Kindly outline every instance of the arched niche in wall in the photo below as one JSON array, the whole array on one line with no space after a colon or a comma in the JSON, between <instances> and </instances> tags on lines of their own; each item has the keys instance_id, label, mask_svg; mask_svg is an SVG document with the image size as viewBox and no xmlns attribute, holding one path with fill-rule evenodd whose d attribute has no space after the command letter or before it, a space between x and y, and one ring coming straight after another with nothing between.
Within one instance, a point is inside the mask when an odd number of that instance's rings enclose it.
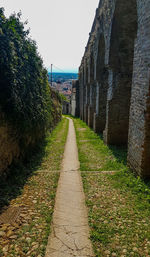
<instances>
[{"instance_id":1,"label":"arched niche in wall","mask_svg":"<svg viewBox=\"0 0 150 257\"><path fill-rule=\"evenodd\" d=\"M101 82L104 69L105 65L105 41L104 36L105 35L101 34L98 41L97 59L96 62L96 80L99 82Z\"/></svg>"},{"instance_id":2,"label":"arched niche in wall","mask_svg":"<svg viewBox=\"0 0 150 257\"><path fill-rule=\"evenodd\" d=\"M92 128L93 128L93 118L95 106L95 96L94 79L94 55L92 47L90 51L89 62L89 76L90 74L89 81L87 90L88 106L88 126Z\"/></svg>"},{"instance_id":3,"label":"arched niche in wall","mask_svg":"<svg viewBox=\"0 0 150 257\"><path fill-rule=\"evenodd\" d=\"M127 144L128 138L129 116L131 93L132 79L133 67L134 49L134 45L135 39L137 35L137 5L136 0L125 1L123 0L117 0L114 13L112 24L112 28L110 41L109 64L109 86L107 108L107 122L105 132L105 139L106 143L111 144Z\"/></svg>"},{"instance_id":4,"label":"arched niche in wall","mask_svg":"<svg viewBox=\"0 0 150 257\"><path fill-rule=\"evenodd\" d=\"M86 59L84 64L85 76L85 81L84 96L84 120L88 125L88 112L89 100L90 102L89 97L90 99L89 88L90 84L89 83L89 70L88 63L88 59Z\"/></svg>"},{"instance_id":5,"label":"arched niche in wall","mask_svg":"<svg viewBox=\"0 0 150 257\"><path fill-rule=\"evenodd\" d=\"M105 130L106 118L106 106L107 98L108 80L108 73L105 67L105 41L104 34L101 33L98 40L97 54L96 65L96 75L97 87L96 92L97 90L96 99L96 108L95 125L94 125L96 133L100 132L103 132L104 128Z\"/></svg>"}]
</instances>

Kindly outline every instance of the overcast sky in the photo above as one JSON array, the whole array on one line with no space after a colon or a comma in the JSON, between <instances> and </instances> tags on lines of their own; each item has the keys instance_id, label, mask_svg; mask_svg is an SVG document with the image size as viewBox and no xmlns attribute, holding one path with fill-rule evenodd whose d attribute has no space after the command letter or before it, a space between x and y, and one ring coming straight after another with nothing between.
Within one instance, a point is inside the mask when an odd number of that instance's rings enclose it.
<instances>
[{"instance_id":1,"label":"overcast sky","mask_svg":"<svg viewBox=\"0 0 150 257\"><path fill-rule=\"evenodd\" d=\"M23 16L23 20L28 20L28 27L30 27L30 34L33 39L37 42L38 49L43 59L45 65L48 69L50 67L51 63L65 71L77 71L81 61L89 35L94 18L96 9L98 6L99 0L42 0L44 1L36 0L0 0L1 6L5 8L5 13L7 16L14 12L18 12L21 10Z\"/></svg>"}]
</instances>

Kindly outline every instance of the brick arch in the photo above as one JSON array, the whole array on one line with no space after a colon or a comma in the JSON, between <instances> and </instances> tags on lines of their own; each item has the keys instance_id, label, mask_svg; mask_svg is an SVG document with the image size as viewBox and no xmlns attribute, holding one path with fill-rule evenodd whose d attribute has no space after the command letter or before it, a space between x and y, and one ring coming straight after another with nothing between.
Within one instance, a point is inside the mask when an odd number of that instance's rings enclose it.
<instances>
[{"instance_id":1,"label":"brick arch","mask_svg":"<svg viewBox=\"0 0 150 257\"><path fill-rule=\"evenodd\" d=\"M108 79L109 85L107 103L107 121L104 136L106 144L127 144L128 138L129 116L131 93L132 77L133 69L134 47L135 38L137 37L137 7L136 0L125 1L123 0L117 0L114 13L112 24L111 36L110 40L109 63L109 77Z\"/></svg>"},{"instance_id":2,"label":"brick arch","mask_svg":"<svg viewBox=\"0 0 150 257\"><path fill-rule=\"evenodd\" d=\"M109 65L114 72L127 73L127 74L132 76L133 67L134 47L134 42L137 35L137 5L136 0L125 1L123 0L117 0L113 18L111 36L110 43L109 64Z\"/></svg>"}]
</instances>

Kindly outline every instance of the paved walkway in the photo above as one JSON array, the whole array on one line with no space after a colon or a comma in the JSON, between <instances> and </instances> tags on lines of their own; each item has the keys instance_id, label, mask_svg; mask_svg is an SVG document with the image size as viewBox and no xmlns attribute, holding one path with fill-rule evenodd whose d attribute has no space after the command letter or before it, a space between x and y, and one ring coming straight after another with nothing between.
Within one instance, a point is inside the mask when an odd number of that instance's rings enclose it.
<instances>
[{"instance_id":1,"label":"paved walkway","mask_svg":"<svg viewBox=\"0 0 150 257\"><path fill-rule=\"evenodd\" d=\"M69 120L69 131L67 140L65 150L62 166L62 170L59 181L56 198L55 207L53 218L52 228L52 232L49 238L45 257L71 257L73 256L92 257L94 256L90 240L89 239L89 231L88 222L83 190L82 183L79 171L79 165L77 148L75 132L73 122L70 118Z\"/></svg>"}]
</instances>

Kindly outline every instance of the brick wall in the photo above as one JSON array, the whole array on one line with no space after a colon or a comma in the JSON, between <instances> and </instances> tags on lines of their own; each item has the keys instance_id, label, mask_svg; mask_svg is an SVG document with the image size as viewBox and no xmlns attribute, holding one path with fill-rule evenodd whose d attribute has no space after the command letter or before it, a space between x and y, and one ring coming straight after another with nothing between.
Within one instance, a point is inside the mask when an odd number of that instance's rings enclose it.
<instances>
[{"instance_id":1,"label":"brick wall","mask_svg":"<svg viewBox=\"0 0 150 257\"><path fill-rule=\"evenodd\" d=\"M149 133L150 129L150 86L149 82L150 78L150 70L149 72L150 63L150 0L132 0L128 1L120 0L101 0L97 9L91 32L89 38L82 61L79 72L80 117L92 127L95 131L104 135L104 141L108 144L120 145L124 144L128 144L128 163L131 168L139 174L146 177L150 176L149 166L150 162L150 137Z\"/></svg>"}]
</instances>

